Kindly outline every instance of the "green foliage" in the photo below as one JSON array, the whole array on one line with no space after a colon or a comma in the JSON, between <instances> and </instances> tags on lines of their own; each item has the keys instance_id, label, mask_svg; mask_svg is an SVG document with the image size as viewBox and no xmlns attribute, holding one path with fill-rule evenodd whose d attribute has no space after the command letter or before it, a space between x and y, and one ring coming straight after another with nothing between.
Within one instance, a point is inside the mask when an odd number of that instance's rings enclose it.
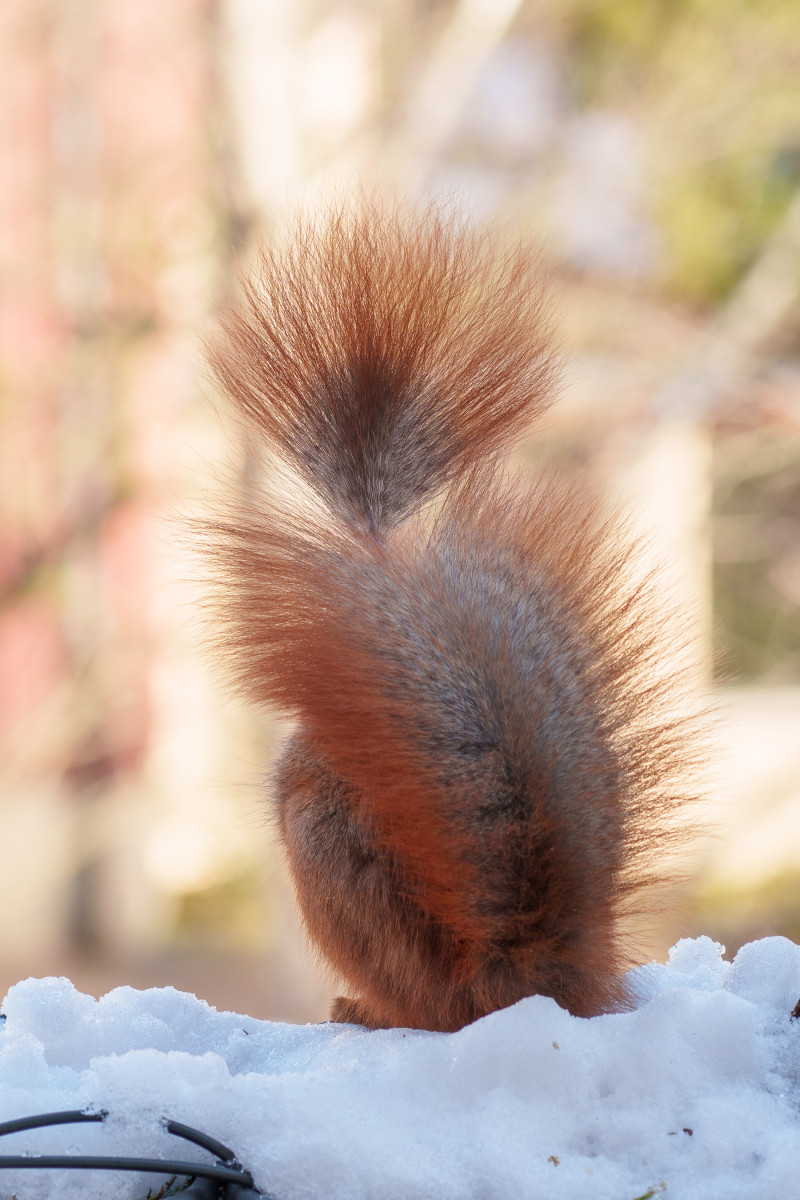
<instances>
[{"instance_id":1,"label":"green foliage","mask_svg":"<svg viewBox=\"0 0 800 1200\"><path fill-rule=\"evenodd\" d=\"M204 947L215 946L227 951L235 950L249 952L263 950L265 927L269 927L273 917L265 897L264 879L257 872L249 870L219 881L202 890L184 893L178 900L175 934L178 941L190 944L196 942Z\"/></svg>"},{"instance_id":2,"label":"green foliage","mask_svg":"<svg viewBox=\"0 0 800 1200\"><path fill-rule=\"evenodd\" d=\"M601 0L573 13L568 30L573 91L578 105L630 114L641 134L651 215L660 229L665 253L665 284L678 295L695 302L717 302L730 291L775 226L798 183L800 84L796 49L800 42L800 6L793 0Z\"/></svg>"},{"instance_id":3,"label":"green foliage","mask_svg":"<svg viewBox=\"0 0 800 1200\"><path fill-rule=\"evenodd\" d=\"M715 446L714 590L717 657L722 675L740 682L757 679L775 684L794 683L800 676L800 455L800 438L779 435L774 432L718 437Z\"/></svg>"},{"instance_id":4,"label":"green foliage","mask_svg":"<svg viewBox=\"0 0 800 1200\"><path fill-rule=\"evenodd\" d=\"M661 227L669 241L671 263L668 282L680 295L693 301L705 302L724 299L756 256L781 216L793 192L800 182L795 153L788 152L778 155L740 154L677 175L667 183L655 206ZM790 169L778 164L791 163Z\"/></svg>"},{"instance_id":5,"label":"green foliage","mask_svg":"<svg viewBox=\"0 0 800 1200\"><path fill-rule=\"evenodd\" d=\"M693 898L694 923L697 929L707 933L726 946L727 957L732 958L743 943L767 936L780 935L800 944L800 870L785 869L742 888L740 883L725 884L718 882L697 892Z\"/></svg>"},{"instance_id":6,"label":"green foliage","mask_svg":"<svg viewBox=\"0 0 800 1200\"><path fill-rule=\"evenodd\" d=\"M670 4L659 0L602 0L578 13L573 26L573 45L575 53L574 83L577 97L582 104L606 104L622 85L628 89L645 88L652 73L653 58L662 44L685 19L687 11L693 7L692 0L674 0Z\"/></svg>"}]
</instances>

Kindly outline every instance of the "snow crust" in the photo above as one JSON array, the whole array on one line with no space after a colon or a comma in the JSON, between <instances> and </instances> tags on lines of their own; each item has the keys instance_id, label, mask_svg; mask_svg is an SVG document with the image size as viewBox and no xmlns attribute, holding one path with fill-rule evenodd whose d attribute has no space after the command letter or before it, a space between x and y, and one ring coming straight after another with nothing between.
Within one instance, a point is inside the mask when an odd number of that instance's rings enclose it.
<instances>
[{"instance_id":1,"label":"snow crust","mask_svg":"<svg viewBox=\"0 0 800 1200\"><path fill-rule=\"evenodd\" d=\"M79 993L67 979L26 980L11 988L2 1008L7 1018L0 1029L0 1121L47 1111L95 1106L111 1113L105 1124L54 1128L2 1137L0 1152L122 1154L207 1159L203 1151L174 1141L158 1124L163 1115L203 1129L233 1148L260 1188L280 1200L625 1200L665 1196L667 1200L751 1200L800 1195L800 1023L789 1016L800 996L800 947L778 937L749 944L729 964L721 946L703 937L677 943L666 965L652 963L631 973L640 1007L629 1013L578 1020L544 997L530 997L453 1035L398 1030L370 1032L351 1026L291 1026L219 1012L192 996L172 989L116 989L99 1000ZM29 1170L0 1173L0 1196L31 1200L80 1196L84 1200L143 1197L164 1182L155 1176Z\"/></svg>"}]
</instances>

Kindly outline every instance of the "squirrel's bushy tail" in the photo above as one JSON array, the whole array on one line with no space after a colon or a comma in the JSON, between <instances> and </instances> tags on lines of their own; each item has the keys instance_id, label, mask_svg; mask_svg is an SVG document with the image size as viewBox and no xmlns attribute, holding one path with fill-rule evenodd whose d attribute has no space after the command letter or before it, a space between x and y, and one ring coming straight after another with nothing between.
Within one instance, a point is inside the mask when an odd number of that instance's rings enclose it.
<instances>
[{"instance_id":1,"label":"squirrel's bushy tail","mask_svg":"<svg viewBox=\"0 0 800 1200\"><path fill-rule=\"evenodd\" d=\"M628 577L626 542L576 490L555 482L524 491L504 479L497 456L551 400L555 362L537 257L520 250L509 254L430 215L418 219L367 211L299 225L291 242L264 253L255 275L229 309L211 358L225 388L253 426L323 500L270 501L208 526L223 593L226 658L249 694L299 718L278 774L278 816L310 933L365 1001L359 1020L450 1029L533 992L544 992L584 1016L619 1004L623 953L619 916L633 890L648 879L653 854L672 839L672 814L688 795L683 772L695 753L674 713L651 596ZM442 502L424 508L444 488Z\"/></svg>"},{"instance_id":2,"label":"squirrel's bushy tail","mask_svg":"<svg viewBox=\"0 0 800 1200\"><path fill-rule=\"evenodd\" d=\"M323 219L300 221L291 240L262 251L255 268L222 321L221 335L211 349L211 362L224 387L251 422L342 519L380 531L389 528L473 464L503 449L551 402L556 365L539 256L522 247L505 252L491 240L464 231L457 235L434 210L420 217L384 212L365 203L355 214L344 207Z\"/></svg>"}]
</instances>

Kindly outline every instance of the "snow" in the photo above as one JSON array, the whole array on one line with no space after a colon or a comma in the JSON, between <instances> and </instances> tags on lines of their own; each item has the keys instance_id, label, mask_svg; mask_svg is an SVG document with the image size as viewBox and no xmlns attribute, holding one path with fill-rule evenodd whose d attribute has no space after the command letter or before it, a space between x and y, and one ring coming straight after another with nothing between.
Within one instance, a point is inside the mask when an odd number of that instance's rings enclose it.
<instances>
[{"instance_id":1,"label":"snow","mask_svg":"<svg viewBox=\"0 0 800 1200\"><path fill-rule=\"evenodd\" d=\"M209 1160L203 1151L174 1141L158 1123L164 1115L202 1129L233 1148L260 1188L280 1200L501 1200L637 1200L665 1195L668 1200L745 1200L798 1194L800 1174L800 1023L789 1016L800 995L800 947L781 937L745 945L730 964L709 937L679 942L666 963L639 968L630 976L640 1003L635 1011L586 1020L572 1017L547 998L534 996L452 1035L399 1030L370 1032L351 1026L277 1024L217 1011L195 997L167 988L141 992L121 987L98 1000L78 993L67 979L26 980L11 989L2 1008L7 1017L0 1033L0 1121L46 1111L92 1106L109 1111L107 1122L5 1135L0 1152L123 1154ZM30 1170L0 1173L0 1197L78 1197L87 1200L144 1196L163 1182L159 1177Z\"/></svg>"}]
</instances>

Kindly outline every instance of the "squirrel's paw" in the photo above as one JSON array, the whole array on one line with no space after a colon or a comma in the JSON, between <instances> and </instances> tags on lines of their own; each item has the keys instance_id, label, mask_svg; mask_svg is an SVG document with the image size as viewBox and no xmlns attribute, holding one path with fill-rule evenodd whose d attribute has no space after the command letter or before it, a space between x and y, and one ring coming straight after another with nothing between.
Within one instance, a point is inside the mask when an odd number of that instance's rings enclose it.
<instances>
[{"instance_id":1,"label":"squirrel's paw","mask_svg":"<svg viewBox=\"0 0 800 1200\"><path fill-rule=\"evenodd\" d=\"M331 1021L339 1023L357 1024L371 1029L388 1028L387 1024L376 1017L370 1010L366 1003L359 999L339 996L334 999L331 1011Z\"/></svg>"}]
</instances>

